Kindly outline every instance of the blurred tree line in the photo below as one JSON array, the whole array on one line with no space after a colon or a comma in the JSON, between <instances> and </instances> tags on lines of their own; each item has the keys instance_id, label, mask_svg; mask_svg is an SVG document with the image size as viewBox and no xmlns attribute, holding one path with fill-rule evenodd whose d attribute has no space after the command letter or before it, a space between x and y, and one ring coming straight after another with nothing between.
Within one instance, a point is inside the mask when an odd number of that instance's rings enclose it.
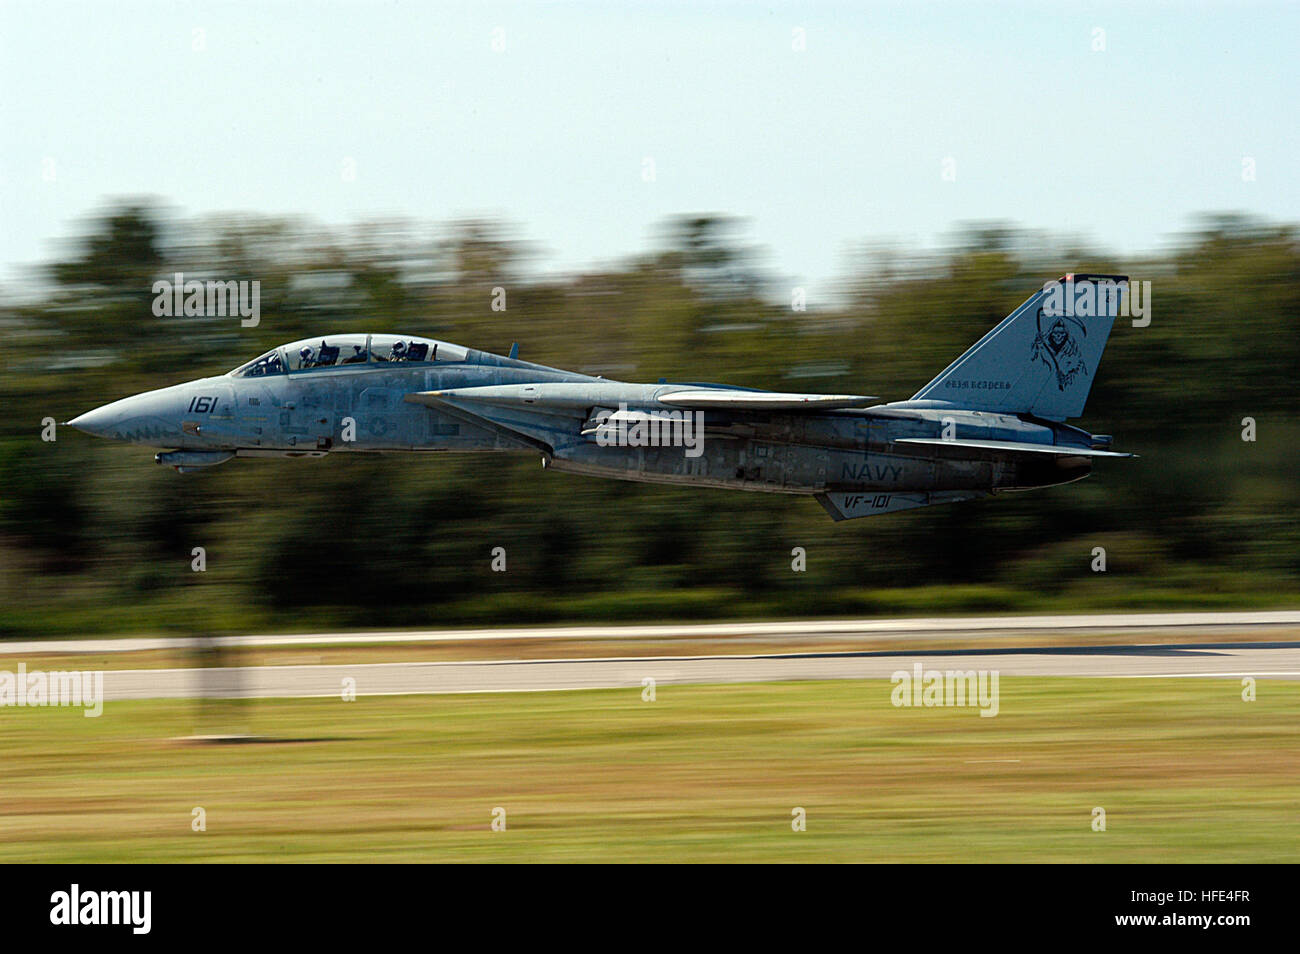
<instances>
[{"instance_id":1,"label":"blurred tree line","mask_svg":"<svg viewBox=\"0 0 1300 954\"><path fill-rule=\"evenodd\" d=\"M470 221L439 229L395 220L335 233L286 219L179 220L152 202L123 202L94 220L49 272L41 301L0 306L0 401L0 636L125 631L224 631L536 621L1295 604L1300 576L1295 386L1300 366L1300 249L1295 228L1231 216L1206 217L1167 254L1128 261L995 222L964 227L941 252L865 247L835 300L791 308L793 290L762 270L737 221L712 215L669 221L657 250L584 275L546 276L527 267L534 252L497 222ZM224 371L282 342L328 331L403 331L502 353L517 339L527 360L628 380L714 381L780 389L867 393L904 400L1046 280L1069 271L1121 272L1152 283L1150 326L1117 322L1082 423L1142 457L1100 463L1089 480L1066 487L833 525L811 498L637 485L544 472L535 456L336 456L317 461L239 461L187 478L151 464L152 452L58 429L56 442L42 441L42 425L136 392ZM261 324L244 329L236 318L155 318L152 282L172 276L261 281ZM506 547L508 572L491 572L491 550ZM791 571L792 547L807 551L807 572ZM207 572L191 571L192 550L206 549ZM1107 571L1091 570L1097 546L1107 548ZM491 309L495 287L506 288L507 310ZM1243 441L1243 418L1255 420L1256 441Z\"/></svg>"}]
</instances>

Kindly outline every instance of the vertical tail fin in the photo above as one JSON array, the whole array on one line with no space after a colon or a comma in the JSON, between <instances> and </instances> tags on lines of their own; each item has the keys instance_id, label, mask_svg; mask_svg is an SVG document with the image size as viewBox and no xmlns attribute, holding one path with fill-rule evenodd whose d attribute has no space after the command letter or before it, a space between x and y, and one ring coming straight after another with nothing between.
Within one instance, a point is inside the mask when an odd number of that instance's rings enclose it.
<instances>
[{"instance_id":1,"label":"vertical tail fin","mask_svg":"<svg viewBox=\"0 0 1300 954\"><path fill-rule=\"evenodd\" d=\"M1122 295L1127 294L1127 276L1068 275L1045 285L916 394L911 400L942 401L961 408L1004 413L1026 413L1054 421L1081 415L1114 320L1119 313Z\"/></svg>"}]
</instances>

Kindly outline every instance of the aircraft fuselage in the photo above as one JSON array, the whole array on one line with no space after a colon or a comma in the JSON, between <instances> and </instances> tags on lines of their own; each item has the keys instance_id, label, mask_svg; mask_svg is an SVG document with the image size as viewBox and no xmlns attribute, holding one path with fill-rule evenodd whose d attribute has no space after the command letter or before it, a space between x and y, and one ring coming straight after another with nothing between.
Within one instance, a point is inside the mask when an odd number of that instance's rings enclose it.
<instances>
[{"instance_id":1,"label":"aircraft fuselage","mask_svg":"<svg viewBox=\"0 0 1300 954\"><path fill-rule=\"evenodd\" d=\"M241 457L322 457L338 453L511 452L539 454L548 469L617 479L814 496L836 520L1069 482L1088 475L1094 456L1130 456L1109 451L1110 439L1061 422L1082 408L1113 314L1052 322L1040 303L1047 290L1037 293L909 401L881 404L870 396L776 392L714 384L632 384L549 367L431 339L393 335L325 335L276 348L232 372L136 395L87 412L69 423L93 434L166 449L156 460L186 473ZM1085 282L1111 281L1104 276L1079 276Z\"/></svg>"}]
</instances>

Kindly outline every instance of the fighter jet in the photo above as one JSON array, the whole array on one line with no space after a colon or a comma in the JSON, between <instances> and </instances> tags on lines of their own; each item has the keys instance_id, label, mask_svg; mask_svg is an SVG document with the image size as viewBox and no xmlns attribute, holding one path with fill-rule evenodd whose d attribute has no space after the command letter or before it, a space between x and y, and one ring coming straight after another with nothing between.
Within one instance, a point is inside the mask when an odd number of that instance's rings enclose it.
<instances>
[{"instance_id":1,"label":"fighter jet","mask_svg":"<svg viewBox=\"0 0 1300 954\"><path fill-rule=\"evenodd\" d=\"M1095 458L1134 456L1111 450L1111 438L1063 423L1081 415L1126 286L1127 277L1075 274L1047 283L908 400L888 403L867 395L790 393L703 383L626 383L519 360L517 344L504 356L423 337L393 334L325 334L278 347L229 372L129 397L84 413L67 424L91 434L159 448L155 461L189 474L240 457L323 457L338 453L509 452L538 454L545 469L618 479L811 496L837 521L1062 484L1088 476Z\"/></svg>"}]
</instances>

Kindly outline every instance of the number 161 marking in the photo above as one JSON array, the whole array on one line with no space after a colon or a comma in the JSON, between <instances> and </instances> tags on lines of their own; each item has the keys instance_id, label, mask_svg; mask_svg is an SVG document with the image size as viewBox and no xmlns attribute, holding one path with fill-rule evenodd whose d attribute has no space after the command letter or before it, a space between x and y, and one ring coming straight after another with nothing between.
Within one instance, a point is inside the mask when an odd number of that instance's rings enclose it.
<instances>
[{"instance_id":1,"label":"number 161 marking","mask_svg":"<svg viewBox=\"0 0 1300 954\"><path fill-rule=\"evenodd\" d=\"M195 396L191 401L188 408L188 412L201 413L210 413L216 408L217 398L214 396Z\"/></svg>"}]
</instances>

